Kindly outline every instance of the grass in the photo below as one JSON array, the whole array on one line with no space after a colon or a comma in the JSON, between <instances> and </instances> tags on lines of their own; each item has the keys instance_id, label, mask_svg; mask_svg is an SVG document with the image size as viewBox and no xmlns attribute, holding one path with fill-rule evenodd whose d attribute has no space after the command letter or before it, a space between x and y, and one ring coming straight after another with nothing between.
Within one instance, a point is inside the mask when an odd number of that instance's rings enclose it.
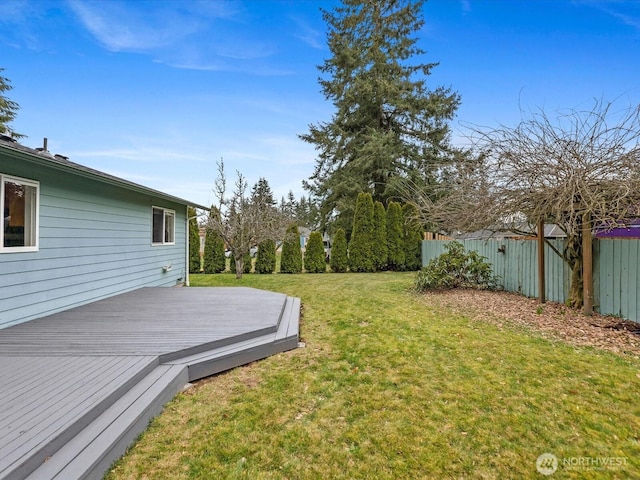
<instances>
[{"instance_id":1,"label":"grass","mask_svg":"<svg viewBox=\"0 0 640 480\"><path fill-rule=\"evenodd\" d=\"M413 274L246 275L239 281L230 274L192 276L192 286L243 285L282 292L302 298L304 312L301 334L307 346L202 381L194 388L178 395L106 477L111 480L137 478L207 479L212 478L283 479L544 478L536 472L536 459L544 452L554 453L561 463L552 478L640 478L640 362L593 349L577 348L548 340L519 328L499 327L434 308L425 297L411 293ZM597 458L615 457L618 467L596 465Z\"/></svg>"}]
</instances>

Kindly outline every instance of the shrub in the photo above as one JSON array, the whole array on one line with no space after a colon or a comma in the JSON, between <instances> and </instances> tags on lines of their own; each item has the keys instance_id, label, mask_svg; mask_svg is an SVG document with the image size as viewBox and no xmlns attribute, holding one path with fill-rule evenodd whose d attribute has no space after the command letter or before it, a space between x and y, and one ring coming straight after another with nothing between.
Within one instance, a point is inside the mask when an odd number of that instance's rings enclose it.
<instances>
[{"instance_id":1,"label":"shrub","mask_svg":"<svg viewBox=\"0 0 640 480\"><path fill-rule=\"evenodd\" d=\"M402 211L400 204L392 201L388 204L387 215L387 268L394 271L400 271L404 270L405 261L404 244L404 235Z\"/></svg>"},{"instance_id":2,"label":"shrub","mask_svg":"<svg viewBox=\"0 0 640 480\"><path fill-rule=\"evenodd\" d=\"M436 289L470 288L487 289L495 289L499 278L492 274L491 265L486 262L486 257L481 256L475 251L465 252L464 247L460 242L454 241L445 245L446 252L431 260L428 265L418 272L415 284L416 290L421 291Z\"/></svg>"},{"instance_id":3,"label":"shrub","mask_svg":"<svg viewBox=\"0 0 640 480\"><path fill-rule=\"evenodd\" d=\"M199 229L195 209L191 208L188 209L189 217L189 269L189 273L199 273L201 268L200 243Z\"/></svg>"},{"instance_id":4,"label":"shrub","mask_svg":"<svg viewBox=\"0 0 640 480\"><path fill-rule=\"evenodd\" d=\"M371 194L367 193L360 193L358 196L355 209L352 233L349 245L348 257L349 259L349 268L351 272L370 272L374 271L373 249L373 213L374 207Z\"/></svg>"},{"instance_id":5,"label":"shrub","mask_svg":"<svg viewBox=\"0 0 640 480\"><path fill-rule=\"evenodd\" d=\"M411 204L405 204L402 208L404 231L404 253L405 257L404 270L409 271L416 271L420 269L422 264L421 255L421 246L423 237L422 228L417 219L417 210L415 206Z\"/></svg>"},{"instance_id":6,"label":"shrub","mask_svg":"<svg viewBox=\"0 0 640 480\"><path fill-rule=\"evenodd\" d=\"M333 241L331 250L330 263L331 270L336 273L343 273L347 271L348 267L347 244L345 231L340 227L336 232Z\"/></svg>"},{"instance_id":7,"label":"shrub","mask_svg":"<svg viewBox=\"0 0 640 480\"><path fill-rule=\"evenodd\" d=\"M247 252L244 256L243 267L243 273L251 273L253 268L252 261L251 253Z\"/></svg>"},{"instance_id":8,"label":"shrub","mask_svg":"<svg viewBox=\"0 0 640 480\"><path fill-rule=\"evenodd\" d=\"M270 274L274 272L276 267L276 251L275 241L268 239L259 244L258 247L257 256L254 268L255 272L259 274Z\"/></svg>"},{"instance_id":9,"label":"shrub","mask_svg":"<svg viewBox=\"0 0 640 480\"><path fill-rule=\"evenodd\" d=\"M379 201L374 204L373 220L372 249L374 264L374 268L377 270L385 270L387 265L387 259L388 253L387 249L386 216L386 212L383 204Z\"/></svg>"},{"instance_id":10,"label":"shrub","mask_svg":"<svg viewBox=\"0 0 640 480\"><path fill-rule=\"evenodd\" d=\"M323 241L321 232L312 232L309 237L304 257L304 266L306 271L310 273L322 273L326 272L326 265Z\"/></svg>"},{"instance_id":11,"label":"shrub","mask_svg":"<svg viewBox=\"0 0 640 480\"><path fill-rule=\"evenodd\" d=\"M302 254L300 244L300 236L297 224L293 222L287 230L282 248L280 273L298 273L302 272Z\"/></svg>"},{"instance_id":12,"label":"shrub","mask_svg":"<svg viewBox=\"0 0 640 480\"><path fill-rule=\"evenodd\" d=\"M226 268L226 261L224 249L224 241L212 228L206 228L203 262L204 273L210 274L223 272Z\"/></svg>"}]
</instances>

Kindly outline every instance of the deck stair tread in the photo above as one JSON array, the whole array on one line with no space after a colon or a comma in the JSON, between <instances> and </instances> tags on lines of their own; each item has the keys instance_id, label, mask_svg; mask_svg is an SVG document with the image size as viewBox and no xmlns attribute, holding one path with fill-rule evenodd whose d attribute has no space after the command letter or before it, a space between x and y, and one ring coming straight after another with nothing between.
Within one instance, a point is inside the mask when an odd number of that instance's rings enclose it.
<instances>
[{"instance_id":1,"label":"deck stair tread","mask_svg":"<svg viewBox=\"0 0 640 480\"><path fill-rule=\"evenodd\" d=\"M127 447L147 426L152 417L158 414L165 403L175 396L187 381L186 367L178 365L160 365L116 401L92 422L26 478L30 480L97 478L101 478L112 463L124 453Z\"/></svg>"}]
</instances>

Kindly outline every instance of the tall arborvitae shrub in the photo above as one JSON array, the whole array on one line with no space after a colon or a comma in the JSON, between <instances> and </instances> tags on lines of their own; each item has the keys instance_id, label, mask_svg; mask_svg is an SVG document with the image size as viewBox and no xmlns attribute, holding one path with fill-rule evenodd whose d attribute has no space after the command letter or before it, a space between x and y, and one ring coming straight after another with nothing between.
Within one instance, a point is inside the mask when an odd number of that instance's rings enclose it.
<instances>
[{"instance_id":1,"label":"tall arborvitae shrub","mask_svg":"<svg viewBox=\"0 0 640 480\"><path fill-rule=\"evenodd\" d=\"M394 271L401 271L405 269L404 234L402 209L399 203L393 201L389 203L387 211L387 247L388 253L387 268Z\"/></svg>"},{"instance_id":2,"label":"tall arborvitae shrub","mask_svg":"<svg viewBox=\"0 0 640 480\"><path fill-rule=\"evenodd\" d=\"M200 243L199 228L196 215L196 210L190 207L188 210L189 220L189 273L199 273L201 268Z\"/></svg>"},{"instance_id":3,"label":"tall arborvitae shrub","mask_svg":"<svg viewBox=\"0 0 640 480\"><path fill-rule=\"evenodd\" d=\"M347 244L345 231L340 227L336 232L332 243L330 259L330 266L332 271L336 273L343 273L347 271L348 265Z\"/></svg>"},{"instance_id":4,"label":"tall arborvitae shrub","mask_svg":"<svg viewBox=\"0 0 640 480\"><path fill-rule=\"evenodd\" d=\"M309 273L324 273L326 270L326 265L323 241L321 232L312 232L309 237L309 240L306 247L304 258L304 264L305 270Z\"/></svg>"},{"instance_id":5,"label":"tall arborvitae shrub","mask_svg":"<svg viewBox=\"0 0 640 480\"><path fill-rule=\"evenodd\" d=\"M379 201L374 203L373 224L373 243L372 245L374 264L376 271L385 270L387 266L388 248L387 250L386 216L386 212L383 204Z\"/></svg>"},{"instance_id":6,"label":"tall arborvitae shrub","mask_svg":"<svg viewBox=\"0 0 640 480\"><path fill-rule=\"evenodd\" d=\"M422 229L417 217L417 211L415 206L411 204L405 204L402 208L404 223L404 241L405 263L405 270L410 271L419 271L422 265L421 258L421 248L423 236Z\"/></svg>"},{"instance_id":7,"label":"tall arborvitae shrub","mask_svg":"<svg viewBox=\"0 0 640 480\"><path fill-rule=\"evenodd\" d=\"M206 228L203 262L204 273L210 274L223 272L226 268L226 263L223 239L211 228Z\"/></svg>"},{"instance_id":8,"label":"tall arborvitae shrub","mask_svg":"<svg viewBox=\"0 0 640 480\"><path fill-rule=\"evenodd\" d=\"M276 267L276 250L275 241L268 239L259 244L257 254L257 256L254 268L255 272L259 274L270 274L274 272Z\"/></svg>"},{"instance_id":9,"label":"tall arborvitae shrub","mask_svg":"<svg viewBox=\"0 0 640 480\"><path fill-rule=\"evenodd\" d=\"M352 233L349 245L349 268L351 272L372 272L375 268L373 256L373 213L374 207L371 194L367 193L359 193L355 209Z\"/></svg>"},{"instance_id":10,"label":"tall arborvitae shrub","mask_svg":"<svg viewBox=\"0 0 640 480\"><path fill-rule=\"evenodd\" d=\"M300 236L297 223L293 223L287 230L282 248L280 273L298 273L302 272L302 255L300 243Z\"/></svg>"}]
</instances>

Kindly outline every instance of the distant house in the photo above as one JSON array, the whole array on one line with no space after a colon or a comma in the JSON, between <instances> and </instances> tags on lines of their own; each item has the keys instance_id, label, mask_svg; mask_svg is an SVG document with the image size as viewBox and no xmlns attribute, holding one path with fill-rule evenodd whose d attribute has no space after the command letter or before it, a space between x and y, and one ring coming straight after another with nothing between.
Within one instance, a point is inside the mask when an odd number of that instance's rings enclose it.
<instances>
[{"instance_id":1,"label":"distant house","mask_svg":"<svg viewBox=\"0 0 640 480\"><path fill-rule=\"evenodd\" d=\"M193 203L72 162L65 157L28 148L2 137L0 141L0 209L3 225L0 234L0 328L30 320L145 286L173 286L188 283L188 206L206 208Z\"/></svg>"}]
</instances>

